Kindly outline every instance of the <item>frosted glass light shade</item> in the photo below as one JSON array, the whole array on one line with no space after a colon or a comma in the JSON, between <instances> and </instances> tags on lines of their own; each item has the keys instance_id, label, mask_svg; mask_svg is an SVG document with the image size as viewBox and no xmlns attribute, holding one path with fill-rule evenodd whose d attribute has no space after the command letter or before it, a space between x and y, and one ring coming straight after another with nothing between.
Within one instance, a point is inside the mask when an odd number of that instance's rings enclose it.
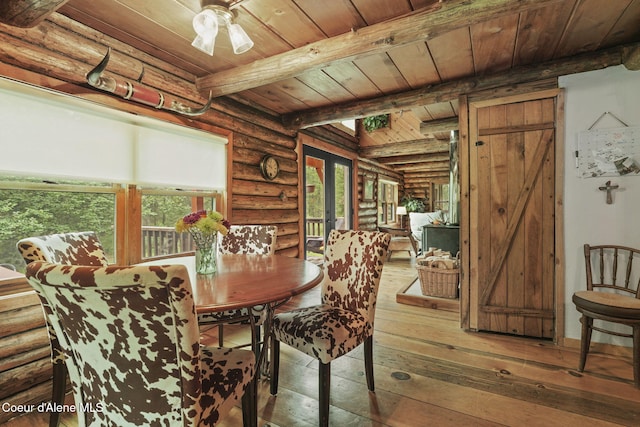
<instances>
[{"instance_id":1,"label":"frosted glass light shade","mask_svg":"<svg viewBox=\"0 0 640 427\"><path fill-rule=\"evenodd\" d=\"M199 35L198 34L192 43L192 46L205 53L211 56L213 56L215 40L215 37L211 38L206 38Z\"/></svg>"},{"instance_id":2,"label":"frosted glass light shade","mask_svg":"<svg viewBox=\"0 0 640 427\"><path fill-rule=\"evenodd\" d=\"M249 50L253 47L254 43L253 42L241 26L238 23L228 24L228 29L229 35L233 48L235 54L241 54Z\"/></svg>"},{"instance_id":3,"label":"frosted glass light shade","mask_svg":"<svg viewBox=\"0 0 640 427\"><path fill-rule=\"evenodd\" d=\"M218 22L218 18L215 12L209 9L205 9L196 15L193 20L193 27L197 34L196 38L192 41L192 46L212 56L214 51L214 46L219 27Z\"/></svg>"}]
</instances>

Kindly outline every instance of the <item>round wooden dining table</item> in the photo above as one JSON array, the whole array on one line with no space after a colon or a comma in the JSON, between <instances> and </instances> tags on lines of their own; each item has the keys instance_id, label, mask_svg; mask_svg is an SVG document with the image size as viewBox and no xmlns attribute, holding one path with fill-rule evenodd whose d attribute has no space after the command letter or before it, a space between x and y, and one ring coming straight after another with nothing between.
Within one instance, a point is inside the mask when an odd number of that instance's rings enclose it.
<instances>
[{"instance_id":1,"label":"round wooden dining table","mask_svg":"<svg viewBox=\"0 0 640 427\"><path fill-rule=\"evenodd\" d=\"M260 306L267 306L287 300L291 297L302 293L314 287L322 280L323 274L320 267L306 260L277 255L273 256L255 255L226 254L217 256L217 272L211 275L195 274L195 256L190 256L166 258L142 263L144 265L183 264L189 271L197 313L205 313Z\"/></svg>"},{"instance_id":2,"label":"round wooden dining table","mask_svg":"<svg viewBox=\"0 0 640 427\"><path fill-rule=\"evenodd\" d=\"M193 292L195 305L197 313L207 313L246 308L252 313L265 311L266 315L263 325L266 338L270 335L273 312L275 308L290 298L313 288L323 279L323 273L320 267L308 261L301 259L275 255L217 254L217 272L211 275L195 274L195 256L188 256L167 258L141 263L146 265L182 264L186 266L189 274ZM254 315L245 317L250 321L252 333L251 344L256 356L256 376L263 374L268 375L268 340L261 341L254 333ZM253 382L254 392L257 396L257 381ZM252 408L256 413L258 408Z\"/></svg>"}]
</instances>

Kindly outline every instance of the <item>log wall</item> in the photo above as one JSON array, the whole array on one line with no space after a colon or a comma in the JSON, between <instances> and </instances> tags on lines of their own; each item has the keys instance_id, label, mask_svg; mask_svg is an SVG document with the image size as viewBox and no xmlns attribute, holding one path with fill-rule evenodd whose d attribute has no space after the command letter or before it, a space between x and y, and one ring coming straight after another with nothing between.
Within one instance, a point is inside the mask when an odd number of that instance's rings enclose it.
<instances>
[{"instance_id":1,"label":"log wall","mask_svg":"<svg viewBox=\"0 0 640 427\"><path fill-rule=\"evenodd\" d=\"M50 346L42 309L39 300L34 291L26 291L0 296L0 316L2 327L0 331L0 409L5 404L13 405L26 404L37 404L51 399L51 384L52 366L50 360ZM0 410L0 425L18 414L8 411ZM25 279L24 289L29 289Z\"/></svg>"}]
</instances>

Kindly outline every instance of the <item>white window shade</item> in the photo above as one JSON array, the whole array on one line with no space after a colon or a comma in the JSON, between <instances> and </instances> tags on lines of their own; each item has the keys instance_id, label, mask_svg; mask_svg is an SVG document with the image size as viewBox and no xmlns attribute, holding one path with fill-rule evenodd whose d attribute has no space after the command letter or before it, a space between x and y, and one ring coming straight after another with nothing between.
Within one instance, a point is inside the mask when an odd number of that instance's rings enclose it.
<instances>
[{"instance_id":1,"label":"white window shade","mask_svg":"<svg viewBox=\"0 0 640 427\"><path fill-rule=\"evenodd\" d=\"M211 135L206 136L178 134L166 129L163 130L139 127L136 147L135 174L133 181L138 185L168 186L186 189L201 189L224 190L226 183L226 148L224 144L227 140Z\"/></svg>"},{"instance_id":2,"label":"white window shade","mask_svg":"<svg viewBox=\"0 0 640 427\"><path fill-rule=\"evenodd\" d=\"M1 146L0 169L3 173L23 175L55 177L69 177L98 181L127 182L132 175L132 164L130 151L133 129L128 123L120 123L116 126L112 126L107 118L65 107L46 98L39 99L33 95L8 91L0 86L0 142Z\"/></svg>"},{"instance_id":3,"label":"white window shade","mask_svg":"<svg viewBox=\"0 0 640 427\"><path fill-rule=\"evenodd\" d=\"M0 78L0 174L22 175L66 178L190 189L223 190L226 183L226 138L169 123L112 110L90 102L6 80Z\"/></svg>"}]
</instances>

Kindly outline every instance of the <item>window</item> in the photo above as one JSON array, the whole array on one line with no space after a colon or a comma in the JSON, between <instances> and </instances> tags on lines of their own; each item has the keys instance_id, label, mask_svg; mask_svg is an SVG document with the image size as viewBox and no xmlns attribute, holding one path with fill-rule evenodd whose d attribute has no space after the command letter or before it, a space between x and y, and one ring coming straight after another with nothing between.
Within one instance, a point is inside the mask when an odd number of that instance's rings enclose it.
<instances>
[{"instance_id":1,"label":"window","mask_svg":"<svg viewBox=\"0 0 640 427\"><path fill-rule=\"evenodd\" d=\"M176 222L186 214L200 209L213 210L220 210L221 195L216 193L194 192L175 190L143 189L141 193L142 219L141 231L142 245L141 255L143 259L193 251L195 247L190 235L186 233L176 233L175 228Z\"/></svg>"},{"instance_id":2,"label":"window","mask_svg":"<svg viewBox=\"0 0 640 427\"><path fill-rule=\"evenodd\" d=\"M398 196L398 188L397 183L381 180L379 180L378 209L379 216L378 221L379 225L394 223L396 222L396 211Z\"/></svg>"},{"instance_id":3,"label":"window","mask_svg":"<svg viewBox=\"0 0 640 427\"><path fill-rule=\"evenodd\" d=\"M169 242L142 244L142 227L173 227L178 218L197 208L221 206L226 183L226 168L227 138L207 132L111 109L77 98L0 78L0 139L3 143L3 154L0 159L0 191L4 191L0 206L3 229L0 233L0 263L23 264L15 247L16 241L24 237L73 231L95 231L108 252L110 262L129 264L139 262L143 256L159 256L183 251L189 243ZM140 190L143 186L170 189L144 192ZM29 156L25 155L25 144L29 145ZM12 180L11 176L33 177Z\"/></svg>"},{"instance_id":4,"label":"window","mask_svg":"<svg viewBox=\"0 0 640 427\"><path fill-rule=\"evenodd\" d=\"M445 184L432 184L433 204L433 211L440 210L447 212L449 208L449 183Z\"/></svg>"},{"instance_id":5,"label":"window","mask_svg":"<svg viewBox=\"0 0 640 427\"><path fill-rule=\"evenodd\" d=\"M67 181L47 182L38 179L3 177L0 181L0 251L0 263L7 263L15 266L18 271L24 272L25 264L16 247L17 241L23 238L58 233L85 231L94 231L100 240L110 262L115 262L116 256L115 232L116 226L116 203L117 195L123 187L92 183Z\"/></svg>"}]
</instances>

